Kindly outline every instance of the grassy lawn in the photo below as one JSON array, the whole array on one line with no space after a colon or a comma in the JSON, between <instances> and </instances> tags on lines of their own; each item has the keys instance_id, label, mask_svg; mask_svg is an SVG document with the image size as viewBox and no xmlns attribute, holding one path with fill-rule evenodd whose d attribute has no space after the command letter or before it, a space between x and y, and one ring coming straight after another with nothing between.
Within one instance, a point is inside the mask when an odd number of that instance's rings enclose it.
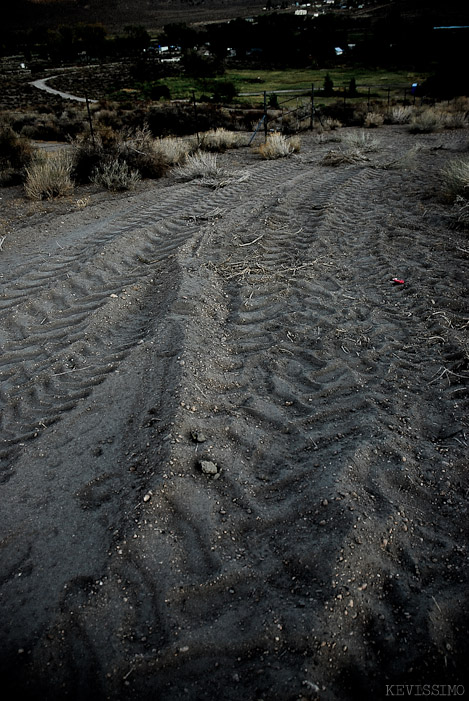
<instances>
[{"instance_id":1,"label":"grassy lawn","mask_svg":"<svg viewBox=\"0 0 469 701\"><path fill-rule=\"evenodd\" d=\"M173 99L182 99L191 97L194 90L197 100L204 94L209 95L213 92L213 85L217 82L232 81L239 93L272 92L276 90L298 89L311 90L312 83L317 91L322 88L326 74L330 75L339 96L344 86L348 86L351 79L355 78L358 90L364 96L368 93L368 85L374 95L386 96L387 86L391 87L391 94L403 94L405 87L409 93L412 82L422 82L427 75L404 71L369 70L346 68L331 69L241 70L228 70L226 74L217 79L197 79L184 76L167 78L162 80L169 88ZM260 98L239 97L236 101L250 101L258 103ZM399 87L397 91L392 88Z\"/></svg>"}]
</instances>

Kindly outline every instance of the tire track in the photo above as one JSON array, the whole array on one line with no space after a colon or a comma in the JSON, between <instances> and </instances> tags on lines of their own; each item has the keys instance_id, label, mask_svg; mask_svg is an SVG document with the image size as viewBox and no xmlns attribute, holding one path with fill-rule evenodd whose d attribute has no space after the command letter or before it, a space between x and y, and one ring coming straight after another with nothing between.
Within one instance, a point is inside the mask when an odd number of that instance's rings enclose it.
<instances>
[{"instance_id":1,"label":"tire track","mask_svg":"<svg viewBox=\"0 0 469 701\"><path fill-rule=\"evenodd\" d=\"M433 293L429 284L422 299L410 282L402 289L390 286L390 278L399 273L407 255L394 222L404 222L416 241L410 257L422 283L438 257L426 251L426 230L416 228L415 204L400 194L411 175L352 166L343 170L321 167L317 149L313 157L254 166L250 187L239 183L210 193L195 186L178 186L168 209L160 203L139 210L123 233L88 231L90 250L99 234L107 248L103 265L79 260L69 280L78 300L60 290L48 298L48 322L40 323L45 301L18 304L18 317L5 332L12 341L3 366L6 380L0 396L13 399L7 420L14 448L16 422L33 432L41 403L52 422L58 406L76 407L75 393L87 392L108 366L112 378L138 364L154 342L160 344L152 378L148 361L140 378L135 368L131 375L138 405L124 431L125 459L109 458L107 473L90 476L76 493L80 508L95 509L104 524L102 556L87 580L69 577L60 613L39 632L29 668L67 683L73 677L83 697L95 683L108 698L213 699L223 689L224 697L295 698L306 693L305 678L325 688L324 701L352 698L359 672L381 669L391 684L404 657L402 638L404 612L415 618L415 632L407 627L406 655L418 670L427 658L441 671L438 647L444 642L431 599L412 594L424 569L413 553L413 538L428 539L428 547L455 567L456 525L444 526L446 513L432 514L438 503L436 482L442 459L435 452L435 429L441 436L455 405L439 381L432 384L438 353L428 339L442 326L424 305ZM440 602L446 573L434 574L424 570L425 587ZM80 651L86 661L87 679L77 680L74 660L61 656L61 648ZM15 367L15 332L27 357L21 371ZM202 459L217 465L213 476L201 472ZM450 292L436 310L448 315ZM125 493L125 516L110 518L122 505ZM426 527L437 520L441 537ZM31 345L26 334L36 318ZM456 289L462 289L463 277L455 274ZM417 409L414 393L424 386ZM42 372L44 381L27 384ZM73 424L74 411L64 421Z\"/></svg>"}]
</instances>

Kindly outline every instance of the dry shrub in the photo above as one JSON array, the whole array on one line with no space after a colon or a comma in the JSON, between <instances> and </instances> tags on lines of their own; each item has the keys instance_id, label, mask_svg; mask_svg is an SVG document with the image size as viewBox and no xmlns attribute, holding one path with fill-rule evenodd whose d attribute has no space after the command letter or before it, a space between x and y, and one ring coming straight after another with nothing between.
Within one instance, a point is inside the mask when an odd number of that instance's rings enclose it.
<instances>
[{"instance_id":1,"label":"dry shrub","mask_svg":"<svg viewBox=\"0 0 469 701\"><path fill-rule=\"evenodd\" d=\"M117 144L119 160L126 162L130 170L134 170L138 172L142 178L150 178L154 179L162 177L167 170L168 164L158 146L158 142L153 137L149 129L145 127L132 132L125 133L121 143Z\"/></svg>"},{"instance_id":2,"label":"dry shrub","mask_svg":"<svg viewBox=\"0 0 469 701\"><path fill-rule=\"evenodd\" d=\"M165 137L156 141L154 147L161 155L164 161L169 165L175 165L181 163L189 154L192 149L191 145L189 142L182 139L171 137Z\"/></svg>"},{"instance_id":3,"label":"dry shrub","mask_svg":"<svg viewBox=\"0 0 469 701\"><path fill-rule=\"evenodd\" d=\"M369 133L362 130L357 131L349 132L343 135L342 141L347 148L352 151L359 151L363 153L370 152L374 152L378 150L381 141Z\"/></svg>"},{"instance_id":4,"label":"dry shrub","mask_svg":"<svg viewBox=\"0 0 469 701\"><path fill-rule=\"evenodd\" d=\"M72 144L72 160L73 164L72 171L72 175L75 180L80 183L86 183L90 182L96 169L104 162L106 155L109 151L109 143L105 146L100 136L95 134L94 138L89 135L83 135L76 139Z\"/></svg>"},{"instance_id":5,"label":"dry shrub","mask_svg":"<svg viewBox=\"0 0 469 701\"><path fill-rule=\"evenodd\" d=\"M451 112L444 115L444 125L446 129L462 129L468 127L468 121L465 112Z\"/></svg>"},{"instance_id":6,"label":"dry shrub","mask_svg":"<svg viewBox=\"0 0 469 701\"><path fill-rule=\"evenodd\" d=\"M455 200L454 205L456 212L456 221L458 226L465 229L469 228L469 200L461 196L457 196Z\"/></svg>"},{"instance_id":7,"label":"dry shrub","mask_svg":"<svg viewBox=\"0 0 469 701\"><path fill-rule=\"evenodd\" d=\"M78 182L85 183L91 181L96 182L96 172L108 172L110 162L117 161L127 164L129 172L136 171L141 178L158 178L163 176L171 163L161 145L161 140L155 140L147 127L142 128L117 134L108 127L103 127L93 138L89 135L81 137L73 143L74 161L73 173L74 177ZM103 138L103 132L109 129L112 133L111 138Z\"/></svg>"},{"instance_id":8,"label":"dry shrub","mask_svg":"<svg viewBox=\"0 0 469 701\"><path fill-rule=\"evenodd\" d=\"M199 152L195 154L187 156L185 163L175 169L175 175L178 180L187 181L197 179L202 185L212 188L220 188L235 182L245 182L249 177L249 171L229 171L218 166L216 155L209 152Z\"/></svg>"},{"instance_id":9,"label":"dry shrub","mask_svg":"<svg viewBox=\"0 0 469 701\"><path fill-rule=\"evenodd\" d=\"M134 189L141 180L140 173L136 170L132 170L127 163L115 158L110 158L96 168L91 178L92 182L109 190L114 191L122 191Z\"/></svg>"},{"instance_id":10,"label":"dry shrub","mask_svg":"<svg viewBox=\"0 0 469 701\"><path fill-rule=\"evenodd\" d=\"M232 131L228 131L223 128L220 128L203 133L201 136L200 146L203 150L215 152L223 152L228 149L238 148L241 144L241 139L240 134Z\"/></svg>"},{"instance_id":11,"label":"dry shrub","mask_svg":"<svg viewBox=\"0 0 469 701\"><path fill-rule=\"evenodd\" d=\"M410 122L415 111L413 107L409 106L393 106L389 111L386 116L386 121L391 124L407 124Z\"/></svg>"},{"instance_id":12,"label":"dry shrub","mask_svg":"<svg viewBox=\"0 0 469 701\"><path fill-rule=\"evenodd\" d=\"M328 131L333 131L343 127L343 123L337 119L332 117L326 117L321 120L321 126L323 130Z\"/></svg>"},{"instance_id":13,"label":"dry shrub","mask_svg":"<svg viewBox=\"0 0 469 701\"><path fill-rule=\"evenodd\" d=\"M341 165L346 165L369 161L368 157L358 150L342 151L343 150L335 151L331 150L322 159L320 163L323 165L337 167Z\"/></svg>"},{"instance_id":14,"label":"dry shrub","mask_svg":"<svg viewBox=\"0 0 469 701\"><path fill-rule=\"evenodd\" d=\"M367 128L376 128L382 126L384 122L384 117L382 114L375 112L369 112L365 115L364 122L364 126Z\"/></svg>"},{"instance_id":15,"label":"dry shrub","mask_svg":"<svg viewBox=\"0 0 469 701\"><path fill-rule=\"evenodd\" d=\"M5 186L18 184L24 181L25 175L25 169L30 162L33 154L33 150L28 139L21 137L9 126L2 126L0 129L0 186Z\"/></svg>"},{"instance_id":16,"label":"dry shrub","mask_svg":"<svg viewBox=\"0 0 469 701\"><path fill-rule=\"evenodd\" d=\"M187 156L185 163L175 170L175 174L178 180L187 181L204 178L218 178L225 172L217 165L217 156L211 153L205 152L201 152L196 154Z\"/></svg>"},{"instance_id":17,"label":"dry shrub","mask_svg":"<svg viewBox=\"0 0 469 701\"><path fill-rule=\"evenodd\" d=\"M408 150L401 156L396 159L379 164L378 168L379 167L385 170L409 170L415 168L416 164L416 157L421 149L421 145L417 144Z\"/></svg>"},{"instance_id":18,"label":"dry shrub","mask_svg":"<svg viewBox=\"0 0 469 701\"><path fill-rule=\"evenodd\" d=\"M428 108L419 114L415 115L412 119L409 126L409 131L412 133L432 133L444 127L445 123L444 116L439 112L433 108Z\"/></svg>"},{"instance_id":19,"label":"dry shrub","mask_svg":"<svg viewBox=\"0 0 469 701\"><path fill-rule=\"evenodd\" d=\"M444 195L451 200L455 200L459 197L469 201L469 159L460 158L450 161L442 170L442 187Z\"/></svg>"},{"instance_id":20,"label":"dry shrub","mask_svg":"<svg viewBox=\"0 0 469 701\"><path fill-rule=\"evenodd\" d=\"M50 153L38 153L33 159L26 171L25 191L28 198L35 200L48 200L63 196L73 193L74 185L71 178L72 166L72 158L68 152L63 149L58 151Z\"/></svg>"},{"instance_id":21,"label":"dry shrub","mask_svg":"<svg viewBox=\"0 0 469 701\"><path fill-rule=\"evenodd\" d=\"M288 139L280 133L275 133L268 136L267 141L259 147L259 154L265 159L275 159L287 157L300 150L300 142L298 138L292 139Z\"/></svg>"}]
</instances>

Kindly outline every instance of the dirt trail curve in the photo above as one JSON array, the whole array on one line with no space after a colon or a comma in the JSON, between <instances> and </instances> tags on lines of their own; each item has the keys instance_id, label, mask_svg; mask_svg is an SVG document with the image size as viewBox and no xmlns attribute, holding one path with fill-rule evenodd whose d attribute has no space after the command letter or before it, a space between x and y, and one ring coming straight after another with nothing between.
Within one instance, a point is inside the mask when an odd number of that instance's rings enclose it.
<instances>
[{"instance_id":1,"label":"dirt trail curve","mask_svg":"<svg viewBox=\"0 0 469 701\"><path fill-rule=\"evenodd\" d=\"M86 98L81 97L65 92L58 90L53 88L47 84L48 81L58 77L59 76L55 75L43 79L39 79L32 82L31 81L31 85L36 88L61 97L64 99L81 102L86 102ZM94 103L98 101L93 99L88 99L88 103Z\"/></svg>"},{"instance_id":2,"label":"dirt trail curve","mask_svg":"<svg viewBox=\"0 0 469 701\"><path fill-rule=\"evenodd\" d=\"M49 699L268 700L386 698L386 684L462 684L462 665L467 656L467 553L463 530L467 517L467 360L461 343L467 319L464 233L450 229L451 215L432 193L441 166L467 145L460 133L422 136L414 170L388 170L364 164L335 168L319 165L331 145L306 138L300 156L266 163L241 150L224 156L227 167L249 169L251 178L212 191L196 183L176 183L61 217L35 231L24 229L23 244L2 251L1 340L2 465L0 614L3 680L10 697ZM384 163L409 151L417 138L396 127L380 131L381 148L374 160ZM212 475L200 471L200 460L211 462ZM395 275L406 280L404 287L389 283Z\"/></svg>"}]
</instances>

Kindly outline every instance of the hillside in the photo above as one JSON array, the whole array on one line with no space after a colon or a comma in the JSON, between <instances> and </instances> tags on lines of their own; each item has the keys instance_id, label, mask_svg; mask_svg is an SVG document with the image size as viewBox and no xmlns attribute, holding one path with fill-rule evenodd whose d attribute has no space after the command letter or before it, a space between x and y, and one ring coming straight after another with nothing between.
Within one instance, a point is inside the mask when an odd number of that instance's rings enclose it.
<instances>
[{"instance_id":1,"label":"hillside","mask_svg":"<svg viewBox=\"0 0 469 701\"><path fill-rule=\"evenodd\" d=\"M150 29L157 28L169 23L180 22L202 22L248 16L261 12L265 3L261 0L254 0L250 3L245 0L162 0L127 0L57 0L53 1L43 0L18 0L17 2L9 3L5 9L4 26L17 29L38 26L57 26L61 24L90 23L101 23L108 29L121 30L128 25L140 25Z\"/></svg>"}]
</instances>

